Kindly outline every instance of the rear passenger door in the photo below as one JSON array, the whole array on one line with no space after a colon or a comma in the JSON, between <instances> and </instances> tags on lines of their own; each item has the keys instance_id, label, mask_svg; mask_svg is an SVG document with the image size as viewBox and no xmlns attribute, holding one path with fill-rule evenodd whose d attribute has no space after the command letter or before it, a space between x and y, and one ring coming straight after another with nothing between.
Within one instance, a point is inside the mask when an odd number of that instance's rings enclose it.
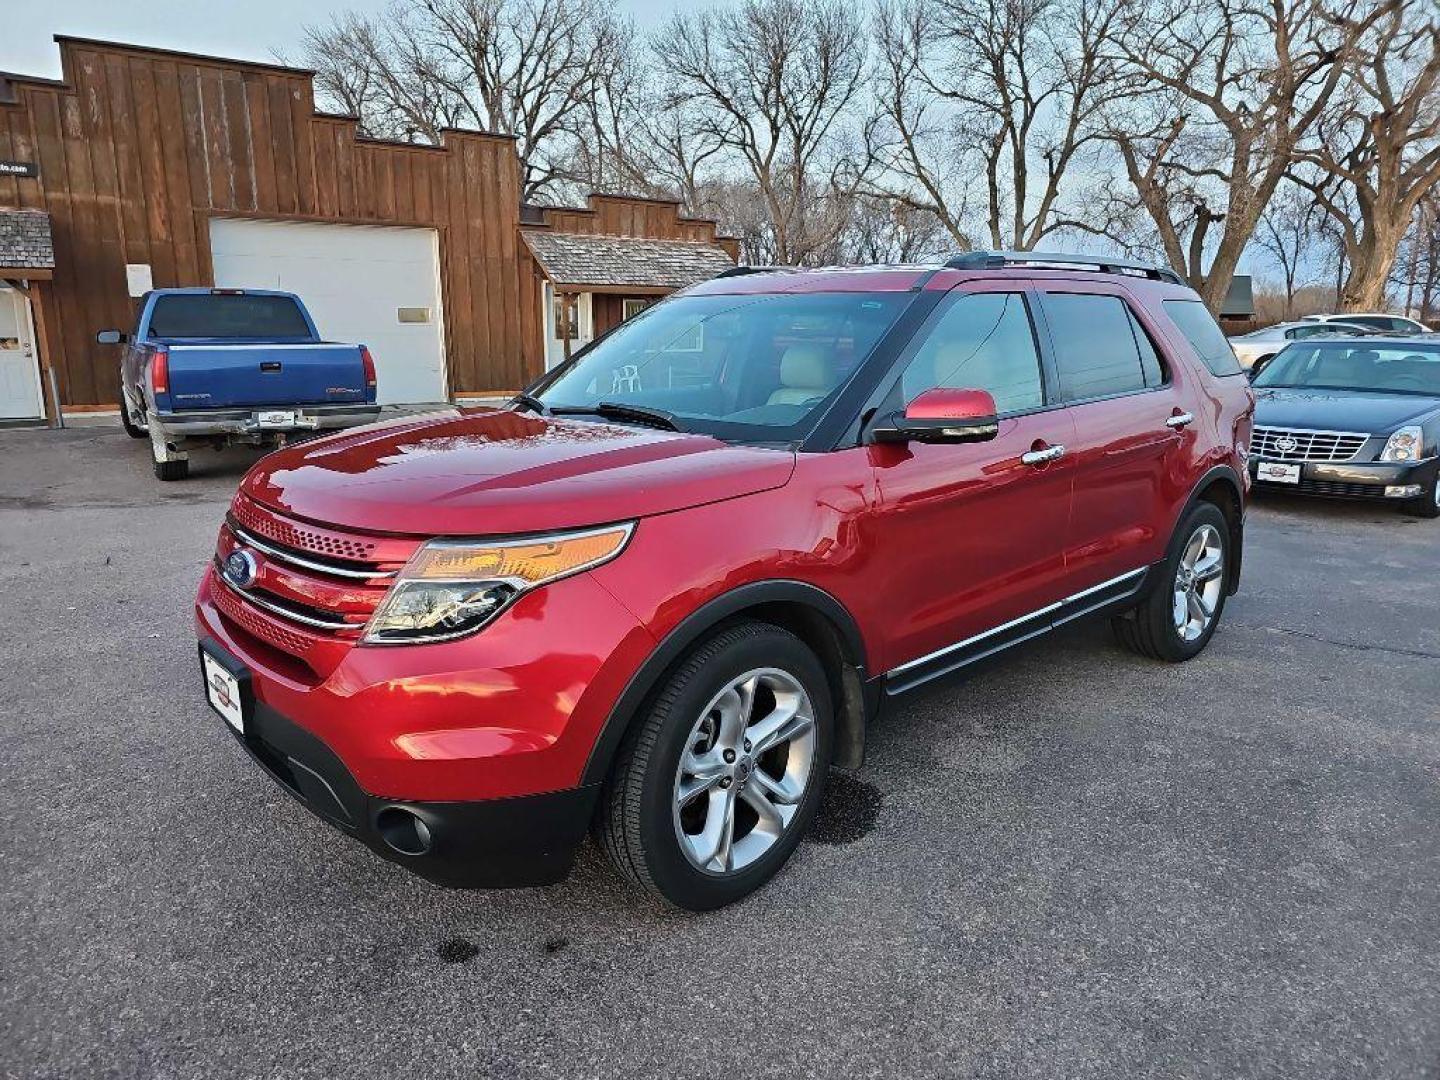
<instances>
[{"instance_id":1,"label":"rear passenger door","mask_svg":"<svg viewBox=\"0 0 1440 1080\"><path fill-rule=\"evenodd\" d=\"M1070 449L1075 475L1074 501L1066 541L1067 592L1074 594L1135 573L1163 557L1178 485L1185 483L1182 446L1197 419L1184 406L1184 371L1168 360L1159 344L1164 338L1120 287L1096 283L1057 283L1040 287L1040 306L1052 349L1058 394L1071 416L1075 431Z\"/></svg>"}]
</instances>

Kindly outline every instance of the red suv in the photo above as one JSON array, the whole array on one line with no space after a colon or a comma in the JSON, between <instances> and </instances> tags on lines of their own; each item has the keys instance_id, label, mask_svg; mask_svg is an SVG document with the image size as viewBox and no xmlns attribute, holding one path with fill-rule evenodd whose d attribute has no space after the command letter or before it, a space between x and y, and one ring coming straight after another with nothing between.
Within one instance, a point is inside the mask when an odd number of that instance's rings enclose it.
<instances>
[{"instance_id":1,"label":"red suv","mask_svg":"<svg viewBox=\"0 0 1440 1080\"><path fill-rule=\"evenodd\" d=\"M1239 579L1253 397L1231 351L1195 293L1167 270L1060 255L969 253L938 267L732 271L648 308L549 373L505 409L476 409L360 429L273 453L248 473L235 497L195 604L207 696L256 760L309 808L388 858L433 881L469 887L549 883L564 876L588 827L625 876L677 906L708 910L749 894L780 868L814 819L830 766L859 766L868 730L889 698L959 671L1081 616L1109 613L1124 644L1156 660L1185 661L1205 648Z\"/></svg>"}]
</instances>

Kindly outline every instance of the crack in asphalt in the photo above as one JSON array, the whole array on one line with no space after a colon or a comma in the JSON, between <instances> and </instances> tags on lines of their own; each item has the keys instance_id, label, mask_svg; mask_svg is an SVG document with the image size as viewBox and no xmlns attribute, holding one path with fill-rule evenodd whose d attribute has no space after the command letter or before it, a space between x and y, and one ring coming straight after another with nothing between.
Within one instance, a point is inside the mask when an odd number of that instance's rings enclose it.
<instances>
[{"instance_id":1,"label":"crack in asphalt","mask_svg":"<svg viewBox=\"0 0 1440 1080\"><path fill-rule=\"evenodd\" d=\"M1369 643L1365 643L1335 639L1311 632L1291 627L1271 626L1260 624L1244 624L1248 628L1300 637L1317 642L1360 651L1372 651L1401 656L1440 660L1440 653Z\"/></svg>"}]
</instances>

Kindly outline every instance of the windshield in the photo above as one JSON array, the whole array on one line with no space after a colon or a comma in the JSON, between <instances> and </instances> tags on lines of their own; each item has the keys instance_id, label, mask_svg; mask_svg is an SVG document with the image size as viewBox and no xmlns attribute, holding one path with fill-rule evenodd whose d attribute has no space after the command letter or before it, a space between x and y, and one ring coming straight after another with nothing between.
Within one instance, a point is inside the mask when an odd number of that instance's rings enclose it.
<instances>
[{"instance_id":1,"label":"windshield","mask_svg":"<svg viewBox=\"0 0 1440 1080\"><path fill-rule=\"evenodd\" d=\"M248 339L309 338L310 330L297 302L292 297L237 294L177 294L157 298L150 316L149 331L151 336L165 338Z\"/></svg>"},{"instance_id":2,"label":"windshield","mask_svg":"<svg viewBox=\"0 0 1440 1080\"><path fill-rule=\"evenodd\" d=\"M1281 352L1261 371L1253 383L1257 388L1284 387L1419 394L1440 397L1440 347L1400 342L1392 344L1367 341L1363 343L1349 342L1310 342L1292 345Z\"/></svg>"},{"instance_id":3,"label":"windshield","mask_svg":"<svg viewBox=\"0 0 1440 1080\"><path fill-rule=\"evenodd\" d=\"M608 403L666 411L680 428L738 440L791 441L804 436L825 401L841 389L912 297L907 293L814 293L784 294L679 296L656 305L627 321L557 373L537 394L548 409L565 415Z\"/></svg>"}]
</instances>

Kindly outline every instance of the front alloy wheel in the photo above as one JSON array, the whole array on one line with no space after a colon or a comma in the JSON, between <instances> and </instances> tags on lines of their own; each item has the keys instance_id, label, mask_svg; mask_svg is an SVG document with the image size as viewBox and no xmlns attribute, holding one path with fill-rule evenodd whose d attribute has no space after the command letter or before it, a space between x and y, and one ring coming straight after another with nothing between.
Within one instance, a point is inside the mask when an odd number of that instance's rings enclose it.
<instances>
[{"instance_id":1,"label":"front alloy wheel","mask_svg":"<svg viewBox=\"0 0 1440 1080\"><path fill-rule=\"evenodd\" d=\"M594 824L597 838L619 870L639 886L678 907L702 912L732 903L763 885L788 859L816 815L830 761L833 719L829 682L817 655L792 633L772 625L749 621L733 624L692 649L657 688L652 704L637 717L617 756Z\"/></svg>"},{"instance_id":2,"label":"front alloy wheel","mask_svg":"<svg viewBox=\"0 0 1440 1080\"><path fill-rule=\"evenodd\" d=\"M694 726L676 774L673 800L674 824L681 847L691 864L705 873L725 874L752 864L776 843L790 824L809 785L815 757L814 714L809 696L795 677L780 669L764 668L743 673L731 681L711 701Z\"/></svg>"},{"instance_id":3,"label":"front alloy wheel","mask_svg":"<svg viewBox=\"0 0 1440 1080\"><path fill-rule=\"evenodd\" d=\"M1157 579L1133 609L1111 621L1120 642L1133 651L1153 659L1177 662L1191 659L1204 649L1219 624L1228 592L1231 529L1222 511L1214 504L1202 501L1190 510L1176 528L1167 558L1152 571Z\"/></svg>"},{"instance_id":4,"label":"front alloy wheel","mask_svg":"<svg viewBox=\"0 0 1440 1080\"><path fill-rule=\"evenodd\" d=\"M1214 619L1223 589L1224 551L1220 532L1214 525L1206 523L1196 529L1182 551L1173 584L1173 614L1178 635L1186 642L1194 642L1206 632Z\"/></svg>"}]
</instances>

